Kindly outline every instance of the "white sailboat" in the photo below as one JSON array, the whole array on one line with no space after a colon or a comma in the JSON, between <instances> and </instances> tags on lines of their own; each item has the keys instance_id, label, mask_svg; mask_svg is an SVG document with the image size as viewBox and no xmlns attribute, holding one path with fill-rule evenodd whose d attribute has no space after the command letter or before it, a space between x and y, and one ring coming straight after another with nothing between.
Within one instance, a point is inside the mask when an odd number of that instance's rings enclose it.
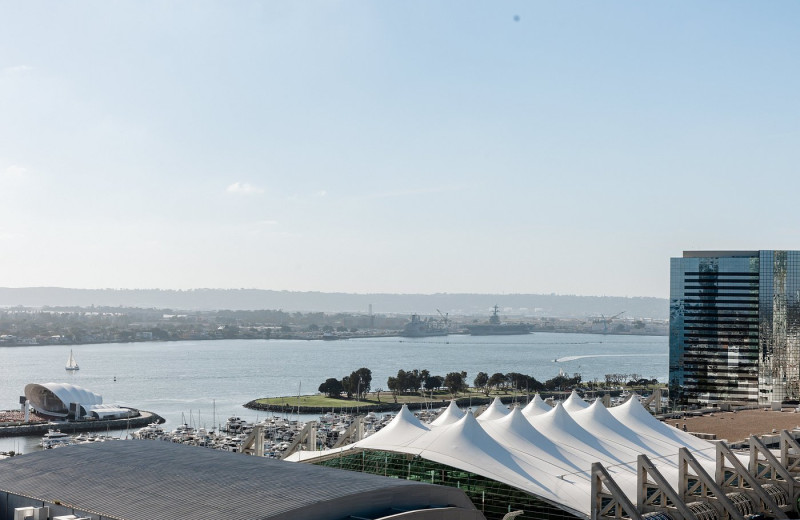
<instances>
[{"instance_id":1,"label":"white sailboat","mask_svg":"<svg viewBox=\"0 0 800 520\"><path fill-rule=\"evenodd\" d=\"M65 367L66 370L70 371L79 370L79 367L74 358L73 353L71 348L68 361Z\"/></svg>"}]
</instances>

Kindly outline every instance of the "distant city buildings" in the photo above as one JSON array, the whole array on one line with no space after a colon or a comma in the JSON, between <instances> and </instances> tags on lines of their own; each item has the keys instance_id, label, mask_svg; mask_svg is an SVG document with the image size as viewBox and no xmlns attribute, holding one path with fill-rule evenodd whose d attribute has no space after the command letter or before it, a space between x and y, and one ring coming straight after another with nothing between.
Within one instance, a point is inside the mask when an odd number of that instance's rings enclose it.
<instances>
[{"instance_id":1,"label":"distant city buildings","mask_svg":"<svg viewBox=\"0 0 800 520\"><path fill-rule=\"evenodd\" d=\"M673 399L688 405L728 401L766 404L775 401L792 401L800 398L800 251L685 251L682 258L671 258L670 291L669 381Z\"/></svg>"}]
</instances>

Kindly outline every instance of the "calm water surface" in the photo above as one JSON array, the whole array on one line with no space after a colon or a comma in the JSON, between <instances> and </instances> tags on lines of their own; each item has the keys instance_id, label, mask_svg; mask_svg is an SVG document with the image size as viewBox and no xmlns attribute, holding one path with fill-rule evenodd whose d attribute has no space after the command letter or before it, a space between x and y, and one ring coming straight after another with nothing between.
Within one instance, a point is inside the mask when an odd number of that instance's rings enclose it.
<instances>
[{"instance_id":1,"label":"calm water surface","mask_svg":"<svg viewBox=\"0 0 800 520\"><path fill-rule=\"evenodd\" d=\"M56 346L0 347L0 409L15 409L27 383L68 382L101 394L106 402L153 411L164 417L170 428L192 417L194 424L210 427L233 414L254 421L260 414L243 408L243 404L255 398L315 393L319 385L329 377L340 378L361 367L368 367L373 373L372 389L386 387L386 379L401 370L426 369L439 376L454 371L467 371L470 384L478 372L522 372L542 381L555 377L561 368L568 374L581 373L584 380L603 379L607 373L632 373L666 382L668 369L668 337L538 333L532 335L481 337L451 335L446 337L353 339L338 341L241 340L166 342ZM0 450L33 451L38 438L0 439ZM73 374L63 370L71 347L81 369Z\"/></svg>"}]
</instances>

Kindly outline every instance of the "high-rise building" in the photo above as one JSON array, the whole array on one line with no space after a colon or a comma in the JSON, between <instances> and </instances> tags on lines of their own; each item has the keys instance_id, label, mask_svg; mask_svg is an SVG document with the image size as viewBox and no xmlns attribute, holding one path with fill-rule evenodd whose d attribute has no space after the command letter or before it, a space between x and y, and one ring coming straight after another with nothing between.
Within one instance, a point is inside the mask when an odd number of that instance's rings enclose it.
<instances>
[{"instance_id":1,"label":"high-rise building","mask_svg":"<svg viewBox=\"0 0 800 520\"><path fill-rule=\"evenodd\" d=\"M682 258L671 258L670 291L670 324L669 381L672 398L684 404L700 404L712 402L736 402L765 403L800 399L800 251L685 251Z\"/></svg>"}]
</instances>

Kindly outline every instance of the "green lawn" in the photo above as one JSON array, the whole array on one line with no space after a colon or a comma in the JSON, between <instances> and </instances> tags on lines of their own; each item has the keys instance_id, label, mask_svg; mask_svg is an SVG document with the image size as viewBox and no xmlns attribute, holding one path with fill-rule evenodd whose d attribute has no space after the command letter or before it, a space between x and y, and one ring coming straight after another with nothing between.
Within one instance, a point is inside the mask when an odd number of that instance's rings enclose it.
<instances>
[{"instance_id":1,"label":"green lawn","mask_svg":"<svg viewBox=\"0 0 800 520\"><path fill-rule=\"evenodd\" d=\"M376 392L370 392L366 397L360 400L343 398L336 399L328 397L322 394L265 398L257 399L253 402L258 404L289 408L293 408L298 406L331 409L346 407L353 408L391 403L395 403L395 399L390 392L381 392L379 397ZM397 403L417 403L450 401L452 397L447 391L433 392L433 395L426 393L425 397L418 394L397 395ZM471 388L468 392L461 392L457 397L463 406L465 399L474 398L484 399L487 397L484 393ZM490 392L489 398L499 397L508 398L516 395L524 401L525 394L510 391L504 392ZM547 392L551 395L556 394L558 399L564 399L570 394L566 392ZM643 389L637 389L639 393ZM602 395L602 391L596 395Z\"/></svg>"},{"instance_id":2,"label":"green lawn","mask_svg":"<svg viewBox=\"0 0 800 520\"><path fill-rule=\"evenodd\" d=\"M347 407L351 408L396 402L390 392L381 392L380 397L374 392L370 392L363 400L341 398L339 399L330 398L322 394L298 396L292 396L256 399L256 403L265 405L294 407L298 405L302 407L317 407L328 408ZM429 392L424 398L418 394L397 395L397 403L416 403L449 401L452 397L447 391L434 392L432 398ZM472 391L458 394L458 400L471 397L482 398L486 397L482 392ZM508 393L492 393L490 397L498 396L508 397L514 394Z\"/></svg>"}]
</instances>

